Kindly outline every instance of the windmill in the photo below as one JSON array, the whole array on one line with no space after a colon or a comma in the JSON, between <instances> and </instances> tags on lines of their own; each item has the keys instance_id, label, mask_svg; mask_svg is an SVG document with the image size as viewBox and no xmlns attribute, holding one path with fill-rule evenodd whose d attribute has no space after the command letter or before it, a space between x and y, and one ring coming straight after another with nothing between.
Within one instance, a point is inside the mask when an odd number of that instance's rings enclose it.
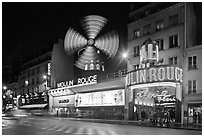
<instances>
[{"instance_id":1,"label":"windmill","mask_svg":"<svg viewBox=\"0 0 204 137\"><path fill-rule=\"evenodd\" d=\"M108 20L105 18L101 16L95 15L90 15L85 17L84 17L81 22L82 26L85 31L86 35L87 34L86 38L73 29L69 28L66 34L64 44L64 48L67 54L72 54L77 53L78 55L78 59L75 64L78 68L85 70L100 70L104 71L104 66L103 62L100 57L102 51L108 58L113 58L116 54L118 49L119 43L119 37L117 33L113 31L102 36L98 37L98 35L104 27L106 24Z\"/></svg>"}]
</instances>

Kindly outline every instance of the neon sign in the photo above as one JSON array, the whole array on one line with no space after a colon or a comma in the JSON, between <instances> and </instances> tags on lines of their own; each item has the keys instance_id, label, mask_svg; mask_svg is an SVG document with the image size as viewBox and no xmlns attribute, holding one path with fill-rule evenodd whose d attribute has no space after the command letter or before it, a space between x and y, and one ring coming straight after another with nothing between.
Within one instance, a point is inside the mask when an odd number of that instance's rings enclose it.
<instances>
[{"instance_id":1,"label":"neon sign","mask_svg":"<svg viewBox=\"0 0 204 137\"><path fill-rule=\"evenodd\" d=\"M173 66L160 66L158 67L152 68L148 68L136 70L129 73L126 77L126 86L134 85L138 84L147 83L156 82L167 81L182 82L183 72L183 70L177 67Z\"/></svg>"},{"instance_id":2,"label":"neon sign","mask_svg":"<svg viewBox=\"0 0 204 137\"><path fill-rule=\"evenodd\" d=\"M97 83L97 75L92 75L94 76L90 76L85 78L84 77L80 78L77 79L77 85L88 84L93 83ZM68 81L57 83L57 87L59 88L66 87L74 86L74 80L70 80Z\"/></svg>"}]
</instances>

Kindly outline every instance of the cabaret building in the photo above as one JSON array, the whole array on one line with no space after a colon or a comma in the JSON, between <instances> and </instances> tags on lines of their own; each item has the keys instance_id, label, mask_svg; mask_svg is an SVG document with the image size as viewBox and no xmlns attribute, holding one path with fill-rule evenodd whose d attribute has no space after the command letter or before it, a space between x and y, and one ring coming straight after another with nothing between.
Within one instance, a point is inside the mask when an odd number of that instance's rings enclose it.
<instances>
[{"instance_id":1,"label":"cabaret building","mask_svg":"<svg viewBox=\"0 0 204 137\"><path fill-rule=\"evenodd\" d=\"M201 80L198 76L201 72L202 67L201 62L201 42L196 44L188 39L185 34L189 34L190 30L185 30L189 27L184 27L191 24L186 24L187 16L190 12L191 4L179 3L166 3L162 5L156 5L160 3L150 3L150 4L136 11L131 11L130 16L131 20L128 26L128 56L126 57L127 65L127 69L108 79L101 79L101 73L95 73L101 71L100 67L96 67L97 70L94 73L94 68L93 64L99 62L96 60L82 60L88 58L99 59L97 54L101 53L90 48L94 45L88 45L89 48L81 50L80 51L94 54L81 54L81 58L77 61L78 67L86 72L93 72L88 75L76 75L72 67L69 72L74 76L64 78L70 73L66 70L62 71L63 62L59 68L60 59L56 58L52 63L51 74L54 86L48 91L49 95L49 111L51 115L59 116L80 117L106 119L118 119L142 121L149 121L156 115L157 122L161 122L165 114L169 113L169 121L179 123L200 123L202 118L198 118L194 119L192 113L202 113L202 87ZM78 36L71 29L68 36L74 34L73 37ZM65 49L69 49L66 45L69 41L69 38L65 43ZM146 9L153 9L147 12ZM63 42L61 44L63 48ZM157 10L152 10L156 8Z\"/></svg>"},{"instance_id":2,"label":"cabaret building","mask_svg":"<svg viewBox=\"0 0 204 137\"><path fill-rule=\"evenodd\" d=\"M126 81L127 83L126 87L129 92L126 93L128 97L129 102L126 102L126 108L130 112L125 119L134 119L138 120L145 119L152 116L149 114L162 111L162 112L169 111L172 115L173 121L188 124L201 124L202 120L202 80L200 76L202 73L202 30L201 32L202 25L201 20L202 16L200 12L202 8L201 3L187 3L183 2L171 3L150 3L139 9L134 9L134 4L131 5L131 10L129 14L128 35L128 51L127 68L128 72ZM155 54L156 59L154 65L143 63L143 57L145 61L146 55L144 51L149 52L148 55ZM156 43L158 46L158 50L156 46L152 50L151 46ZM146 42L149 38L153 42ZM143 116L141 116L141 112L143 112ZM149 46L142 46L147 45Z\"/></svg>"}]
</instances>

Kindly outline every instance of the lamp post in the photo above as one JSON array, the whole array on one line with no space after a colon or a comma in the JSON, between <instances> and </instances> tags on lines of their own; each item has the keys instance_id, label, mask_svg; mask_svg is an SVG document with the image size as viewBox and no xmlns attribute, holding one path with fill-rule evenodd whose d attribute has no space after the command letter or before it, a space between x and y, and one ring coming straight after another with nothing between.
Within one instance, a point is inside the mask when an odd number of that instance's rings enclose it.
<instances>
[{"instance_id":1,"label":"lamp post","mask_svg":"<svg viewBox=\"0 0 204 137\"><path fill-rule=\"evenodd\" d=\"M134 92L132 92L130 88L125 84L125 115L124 113L125 117L125 120L129 120L133 119L133 115L134 116L133 114L134 104L135 100L134 102L135 98L134 100L135 97ZM128 55L128 52L125 52L122 54L122 58L126 60L127 62L127 73L133 70L134 70L133 64L132 64L130 59ZM130 65L130 69L129 67Z\"/></svg>"}]
</instances>

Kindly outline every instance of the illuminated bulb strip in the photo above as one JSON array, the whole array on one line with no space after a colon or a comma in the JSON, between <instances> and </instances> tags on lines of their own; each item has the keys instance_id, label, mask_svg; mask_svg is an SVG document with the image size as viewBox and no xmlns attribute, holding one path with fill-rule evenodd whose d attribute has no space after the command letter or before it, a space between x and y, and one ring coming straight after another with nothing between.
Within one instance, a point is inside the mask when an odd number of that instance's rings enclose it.
<instances>
[{"instance_id":1,"label":"illuminated bulb strip","mask_svg":"<svg viewBox=\"0 0 204 137\"><path fill-rule=\"evenodd\" d=\"M81 63L77 61L75 65L79 68L84 70L85 68L85 63L84 65Z\"/></svg>"},{"instance_id":2,"label":"illuminated bulb strip","mask_svg":"<svg viewBox=\"0 0 204 137\"><path fill-rule=\"evenodd\" d=\"M170 86L175 87L179 85L176 85L180 83L170 82L156 82L158 83L144 84L134 85L129 88L132 90L138 88L144 88L149 87L162 86Z\"/></svg>"},{"instance_id":3,"label":"illuminated bulb strip","mask_svg":"<svg viewBox=\"0 0 204 137\"><path fill-rule=\"evenodd\" d=\"M82 60L88 60L86 61L90 62L90 60L95 60L99 57L95 56L92 56L92 57L82 55L80 58L82 58Z\"/></svg>"},{"instance_id":4,"label":"illuminated bulb strip","mask_svg":"<svg viewBox=\"0 0 204 137\"><path fill-rule=\"evenodd\" d=\"M65 52L72 53L79 49L84 47L85 45L86 47L87 41L82 35L81 35L72 29L70 28L67 32L66 37L65 35L64 49L67 51Z\"/></svg>"},{"instance_id":5,"label":"illuminated bulb strip","mask_svg":"<svg viewBox=\"0 0 204 137\"><path fill-rule=\"evenodd\" d=\"M105 52L105 54L109 55L109 57L114 57L116 55L119 45L119 38L117 34L109 34L105 37L99 38L95 41L95 46Z\"/></svg>"},{"instance_id":6,"label":"illuminated bulb strip","mask_svg":"<svg viewBox=\"0 0 204 137\"><path fill-rule=\"evenodd\" d=\"M87 34L89 38L90 40L90 38L95 39L95 38L101 30L105 25L107 21L108 20L103 17L95 15L89 15L91 16L86 16L84 19L83 25L85 30L86 30Z\"/></svg>"}]
</instances>

